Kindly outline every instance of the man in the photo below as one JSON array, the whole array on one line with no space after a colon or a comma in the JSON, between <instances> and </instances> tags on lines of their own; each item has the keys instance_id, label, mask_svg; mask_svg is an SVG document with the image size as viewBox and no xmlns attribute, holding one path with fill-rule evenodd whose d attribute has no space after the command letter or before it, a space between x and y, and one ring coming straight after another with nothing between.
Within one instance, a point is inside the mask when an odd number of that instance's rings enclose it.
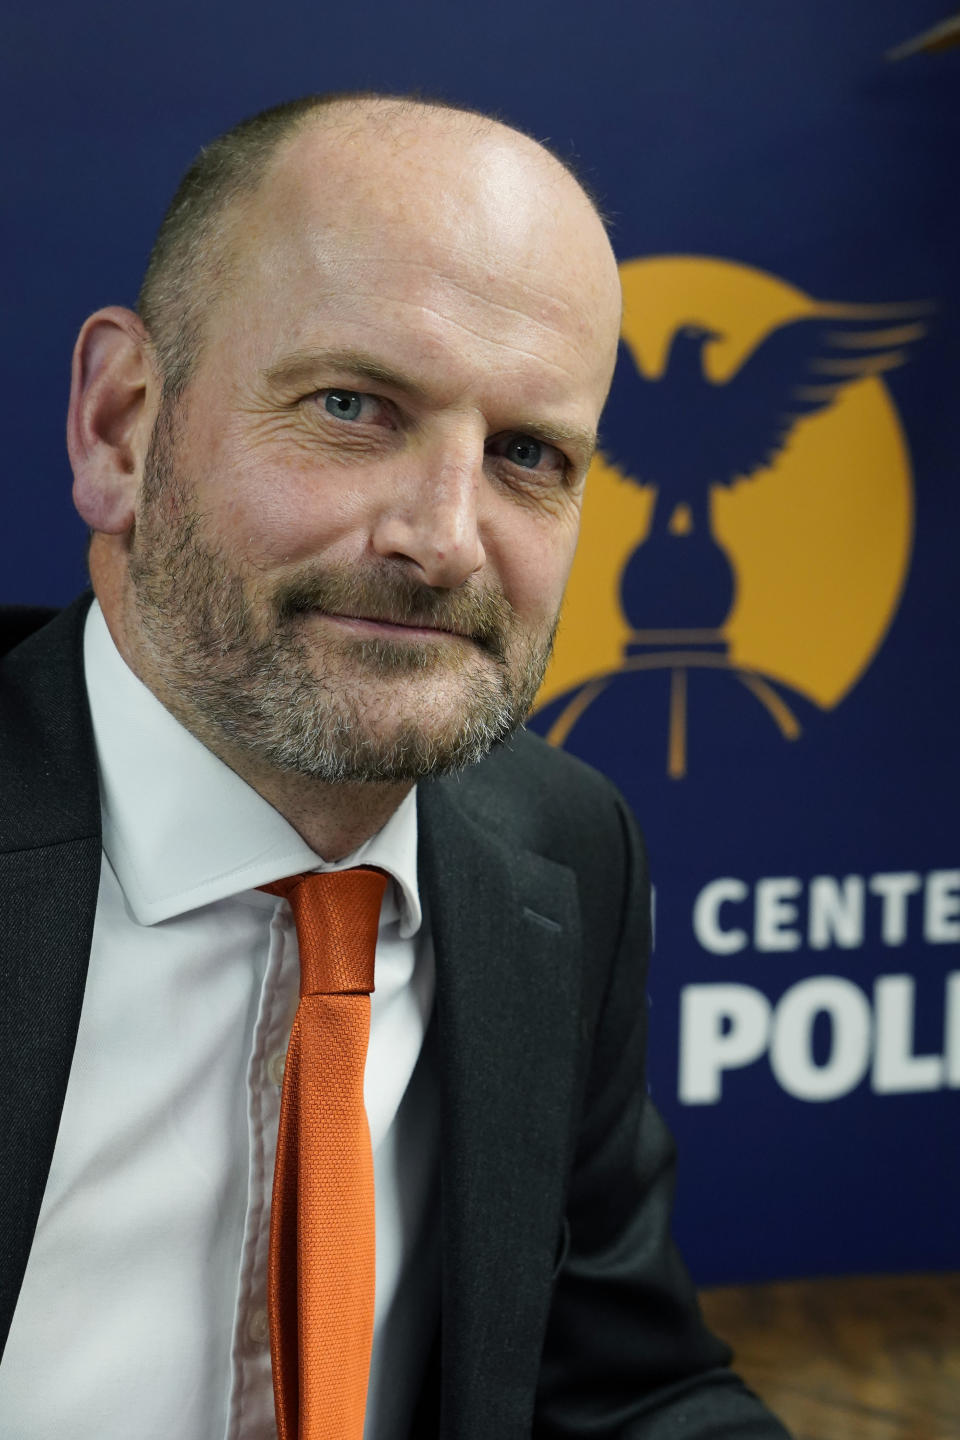
<instances>
[{"instance_id":1,"label":"man","mask_svg":"<svg viewBox=\"0 0 960 1440\"><path fill-rule=\"evenodd\" d=\"M603 780L526 736L514 736L543 674L575 543L582 490L615 357L620 310L616 265L595 209L566 169L531 139L476 114L384 97L345 97L281 106L214 143L189 172L159 234L136 314L112 306L90 317L77 342L68 428L77 509L90 527L94 605L82 601L10 652L3 689L7 1093L17 1095L5 1159L4 1293L10 1333L0 1377L0 1432L9 1437L270 1437L307 1436L742 1436L784 1433L727 1369L669 1241L670 1148L643 1088L643 965L648 929L645 875L626 808ZM376 981L363 1085L377 1206L319 1265L322 1302L304 1300L316 1223L302 1184L336 1185L358 1158L301 1162L293 1250L269 1223L275 1151L274 1212L288 1201L287 1090L312 1083L304 1054L282 1061L310 939L289 886L340 872L388 877L376 940ZM376 1245L375 1310L355 1347L350 1291L365 1244ZM359 1366L366 1413L336 1408ZM332 1206L335 1230L364 1183L350 1179ZM321 1085L318 1123L337 1124L340 1098Z\"/></svg>"}]
</instances>

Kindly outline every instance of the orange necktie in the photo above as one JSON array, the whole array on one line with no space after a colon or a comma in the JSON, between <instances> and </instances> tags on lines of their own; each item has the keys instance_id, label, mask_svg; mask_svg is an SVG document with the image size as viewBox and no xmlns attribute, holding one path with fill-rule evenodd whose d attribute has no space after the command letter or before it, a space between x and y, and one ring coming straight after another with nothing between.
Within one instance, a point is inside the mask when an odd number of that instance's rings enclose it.
<instances>
[{"instance_id":1,"label":"orange necktie","mask_svg":"<svg viewBox=\"0 0 960 1440\"><path fill-rule=\"evenodd\" d=\"M278 1440L362 1440L373 1329L375 1289L375 1227L373 1162L363 1091L379 912L388 877L380 871L359 868L337 872L299 875L260 888L289 900L296 927L300 958L300 1001L291 1032L284 1073L273 1189L268 1271L268 1308Z\"/></svg>"}]
</instances>

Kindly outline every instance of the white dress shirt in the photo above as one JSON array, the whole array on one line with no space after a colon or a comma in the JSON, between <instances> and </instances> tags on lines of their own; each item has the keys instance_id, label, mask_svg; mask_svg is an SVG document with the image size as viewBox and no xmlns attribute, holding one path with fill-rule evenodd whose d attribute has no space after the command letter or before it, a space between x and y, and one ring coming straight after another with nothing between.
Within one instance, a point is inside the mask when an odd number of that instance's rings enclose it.
<instances>
[{"instance_id":1,"label":"white dress shirt","mask_svg":"<svg viewBox=\"0 0 960 1440\"><path fill-rule=\"evenodd\" d=\"M365 1440L396 1440L406 1435L438 1313L438 1118L430 1047L423 1044L433 1004L434 968L417 889L415 796L410 794L379 833L338 865L326 865L270 805L181 726L122 662L96 603L85 628L85 663L100 771L103 830L102 872L87 986L61 1124L25 1279L0 1373L0 1434L7 1440L264 1440L276 1435L265 1302L271 1190L284 1054L298 997L298 954L290 906L254 888L291 874L368 863L390 873L379 930L364 1092L374 1156L376 1196L376 1311Z\"/></svg>"}]
</instances>

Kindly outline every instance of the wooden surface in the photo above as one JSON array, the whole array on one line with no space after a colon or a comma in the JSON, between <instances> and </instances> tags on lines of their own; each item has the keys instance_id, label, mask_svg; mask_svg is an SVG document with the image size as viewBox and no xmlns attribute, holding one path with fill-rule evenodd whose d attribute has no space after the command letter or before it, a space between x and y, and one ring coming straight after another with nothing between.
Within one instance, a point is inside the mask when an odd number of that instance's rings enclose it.
<instances>
[{"instance_id":1,"label":"wooden surface","mask_svg":"<svg viewBox=\"0 0 960 1440\"><path fill-rule=\"evenodd\" d=\"M735 1349L735 1368L780 1417L798 1440L960 1440L960 1275L823 1279L701 1291L701 1302L709 1324Z\"/></svg>"}]
</instances>

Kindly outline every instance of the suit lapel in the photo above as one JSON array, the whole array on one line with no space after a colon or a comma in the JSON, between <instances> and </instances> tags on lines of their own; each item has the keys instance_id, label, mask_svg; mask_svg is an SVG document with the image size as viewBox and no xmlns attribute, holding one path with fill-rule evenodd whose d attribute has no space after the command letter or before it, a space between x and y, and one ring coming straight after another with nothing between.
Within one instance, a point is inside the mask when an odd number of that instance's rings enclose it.
<instances>
[{"instance_id":1,"label":"suit lapel","mask_svg":"<svg viewBox=\"0 0 960 1440\"><path fill-rule=\"evenodd\" d=\"M446 1439L527 1434L555 1256L561 1230L581 985L579 915L574 875L567 868L501 839L509 800L500 797L496 812L486 816L472 804L467 783L421 786L421 876L436 948L441 1087L442 1315L442 1433Z\"/></svg>"},{"instance_id":2,"label":"suit lapel","mask_svg":"<svg viewBox=\"0 0 960 1440\"><path fill-rule=\"evenodd\" d=\"M98 890L101 852L99 799L94 751L82 674L82 632L86 603L77 604L12 654L4 664L0 694L0 1083L5 1099L4 1123L0 1128L0 1192L5 1197L0 1230L0 1348L5 1341L26 1266L54 1148L78 1026Z\"/></svg>"}]
</instances>

